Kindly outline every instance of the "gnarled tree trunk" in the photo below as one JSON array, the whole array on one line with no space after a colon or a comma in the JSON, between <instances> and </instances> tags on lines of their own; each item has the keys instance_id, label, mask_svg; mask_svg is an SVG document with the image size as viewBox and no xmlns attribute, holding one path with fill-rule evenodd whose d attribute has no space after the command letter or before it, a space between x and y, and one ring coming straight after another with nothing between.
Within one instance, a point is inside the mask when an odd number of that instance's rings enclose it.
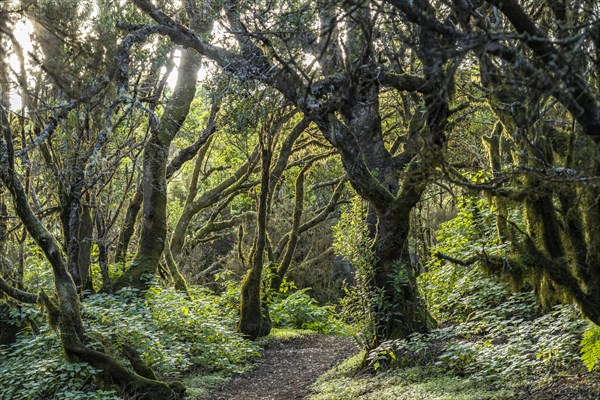
<instances>
[{"instance_id":1,"label":"gnarled tree trunk","mask_svg":"<svg viewBox=\"0 0 600 400\"><path fill-rule=\"evenodd\" d=\"M114 285L116 290L129 286L146 289L158 268L165 244L167 231L166 218L167 190L166 171L170 145L172 140L179 131L188 114L191 103L195 95L198 70L200 66L200 56L190 51L183 51L178 78L171 101L166 108L158 126L152 130L151 138L146 145L143 157L143 198L141 235L137 253L130 267Z\"/></svg>"},{"instance_id":2,"label":"gnarled tree trunk","mask_svg":"<svg viewBox=\"0 0 600 400\"><path fill-rule=\"evenodd\" d=\"M264 309L264 305L261 301L261 288L262 274L264 259L264 253L266 245L266 231L268 215L268 202L270 171L272 152L270 134L268 131L266 139L263 135L259 136L262 163L261 180L261 186L259 198L257 217L257 230L254 249L254 252L251 258L252 265L248 270L241 283L240 310L240 317L238 326L238 330L248 338L254 340L260 336L268 335L270 331L270 321Z\"/></svg>"},{"instance_id":3,"label":"gnarled tree trunk","mask_svg":"<svg viewBox=\"0 0 600 400\"><path fill-rule=\"evenodd\" d=\"M86 346L86 338L81 318L79 297L77 288L69 272L67 261L64 257L61 247L56 240L35 215L29 204L26 192L16 174L14 160L14 154L12 134L4 108L0 105L0 174L0 178L11 194L17 215L29 233L44 253L53 270L57 302L42 294L38 299L46 308L48 313L57 317L61 343L68 359L87 362L94 367L103 370L109 378L129 394L138 396L143 399L152 400L168 400L181 398L184 390L180 383L171 387L164 382L148 379L131 372L115 359L107 354L93 350Z\"/></svg>"}]
</instances>

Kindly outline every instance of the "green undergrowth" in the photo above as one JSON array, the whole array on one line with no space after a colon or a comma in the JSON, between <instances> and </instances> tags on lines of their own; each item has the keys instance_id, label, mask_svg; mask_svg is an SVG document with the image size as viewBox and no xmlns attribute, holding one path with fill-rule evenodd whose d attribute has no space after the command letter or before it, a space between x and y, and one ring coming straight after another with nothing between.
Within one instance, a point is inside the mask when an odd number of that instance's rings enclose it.
<instances>
[{"instance_id":1,"label":"green undergrowth","mask_svg":"<svg viewBox=\"0 0 600 400\"><path fill-rule=\"evenodd\" d=\"M325 334L342 335L351 335L355 333L355 329L351 326L340 319L337 313L334 305L319 305L317 301L309 295L310 288L305 288L297 291L291 290L286 290L273 297L269 310L270 316L273 326L279 328L298 329L312 331Z\"/></svg>"},{"instance_id":2,"label":"green undergrowth","mask_svg":"<svg viewBox=\"0 0 600 400\"><path fill-rule=\"evenodd\" d=\"M219 297L204 289L192 288L189 297L170 289L154 287L144 295L130 288L113 295L100 294L87 296L82 306L82 313L91 347L103 350L120 358L123 363L129 363L122 355L123 346L136 349L143 360L164 380L177 380L189 374L233 373L243 371L252 359L259 355L258 346L244 339L235 330L236 319L234 313L222 306ZM16 343L0 348L0 399L34 399L110 400L120 398L116 388L102 383L99 371L83 363L69 363L64 359L57 335L38 315L37 320L38 328L20 334ZM29 314L40 313L30 308Z\"/></svg>"},{"instance_id":3,"label":"green undergrowth","mask_svg":"<svg viewBox=\"0 0 600 400\"><path fill-rule=\"evenodd\" d=\"M82 314L90 346L116 356L127 366L129 361L123 356L125 348L134 348L146 364L152 368L161 380L182 380L188 389L189 398L200 398L206 390L252 367L252 361L258 357L260 347L274 341L285 341L312 333L351 334L351 328L337 319L334 307L320 305L308 295L308 289L296 291L290 289L274 298L270 308L274 327L270 336L253 343L245 339L236 331L237 309L225 295L217 295L206 289L191 286L189 297L172 289L154 286L144 294L134 289L124 289L115 294L95 294L86 296L82 304ZM65 360L57 333L47 323L41 312L34 307L22 307L11 312L16 323L28 322L29 328L19 334L17 341L13 345L0 347L0 399L64 400L110 400L121 399L117 389L103 382L101 372L84 363L70 363Z\"/></svg>"},{"instance_id":4,"label":"green undergrowth","mask_svg":"<svg viewBox=\"0 0 600 400\"><path fill-rule=\"evenodd\" d=\"M183 378L182 381L186 388L186 400L198 400L205 399L210 391L219 386L227 382L232 378L231 374L220 372L212 372L214 373L195 374L191 374Z\"/></svg>"},{"instance_id":5,"label":"green undergrowth","mask_svg":"<svg viewBox=\"0 0 600 400\"><path fill-rule=\"evenodd\" d=\"M450 399L454 400L505 399L520 399L532 388L543 388L566 377L585 376L586 371L580 357L579 341L587 325L573 306L558 306L546 313L541 313L531 293L506 294L506 298L496 306L468 312L462 321L447 321L439 328L427 334L414 334L406 339L385 342L374 350L352 358L320 378L313 388L312 400L345 399L428 399L435 400ZM595 399L594 394L581 399Z\"/></svg>"},{"instance_id":6,"label":"green undergrowth","mask_svg":"<svg viewBox=\"0 0 600 400\"><path fill-rule=\"evenodd\" d=\"M500 389L495 387L481 388L477 381L466 377L459 377L447 375L432 367L414 367L402 369L390 369L384 372L373 374L360 369L361 364L365 356L364 352L353 356L337 367L320 377L318 381L312 386L313 394L307 398L313 400L391 399L398 400L498 400L514 398L514 392L509 389Z\"/></svg>"},{"instance_id":7,"label":"green undergrowth","mask_svg":"<svg viewBox=\"0 0 600 400\"><path fill-rule=\"evenodd\" d=\"M256 343L262 346L268 345L273 342L283 342L304 337L308 335L312 335L318 333L314 331L306 329L282 328L273 328L268 336L263 337L258 339Z\"/></svg>"},{"instance_id":8,"label":"green undergrowth","mask_svg":"<svg viewBox=\"0 0 600 400\"><path fill-rule=\"evenodd\" d=\"M559 305L544 309L538 304L532 291L511 292L510 287L489 276L479 264L458 265L433 257L419 278L419 285L429 309L440 325L427 334L416 333L405 339L387 341L369 352L351 359L322 377L313 388L312 400L341 399L453 399L550 399L562 391L570 393L559 398L600 399L600 389L593 385L595 374L587 372L597 368L600 357L600 328L586 321L574 305ZM466 202L460 209L456 218L444 224L437 234L437 245L432 247L431 254L440 253L459 260L471 259L484 247L487 255L506 257L507 246L498 240L491 211L484 202L474 204Z\"/></svg>"}]
</instances>

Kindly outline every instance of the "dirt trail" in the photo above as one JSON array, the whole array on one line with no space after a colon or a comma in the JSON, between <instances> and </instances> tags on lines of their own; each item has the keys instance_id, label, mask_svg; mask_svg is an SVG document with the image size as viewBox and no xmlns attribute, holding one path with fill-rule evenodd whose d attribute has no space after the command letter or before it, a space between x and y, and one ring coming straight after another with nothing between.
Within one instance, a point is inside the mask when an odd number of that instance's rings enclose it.
<instances>
[{"instance_id":1,"label":"dirt trail","mask_svg":"<svg viewBox=\"0 0 600 400\"><path fill-rule=\"evenodd\" d=\"M313 334L287 340L274 342L267 345L258 366L250 372L241 375L213 390L206 398L212 400L287 400L303 399L308 393L309 386L321 375L338 363L357 352L358 348L354 341L350 338Z\"/></svg>"}]
</instances>

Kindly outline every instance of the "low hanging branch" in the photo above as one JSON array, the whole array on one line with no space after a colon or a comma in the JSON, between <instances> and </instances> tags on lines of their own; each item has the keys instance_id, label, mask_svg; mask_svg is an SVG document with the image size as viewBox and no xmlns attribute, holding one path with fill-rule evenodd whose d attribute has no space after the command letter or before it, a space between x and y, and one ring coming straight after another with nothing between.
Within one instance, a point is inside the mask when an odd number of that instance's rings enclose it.
<instances>
[{"instance_id":1,"label":"low hanging branch","mask_svg":"<svg viewBox=\"0 0 600 400\"><path fill-rule=\"evenodd\" d=\"M439 252L437 252L433 254L436 258L448 261L455 264L465 266L469 266L481 260L481 255L476 255L464 260L452 257Z\"/></svg>"},{"instance_id":2,"label":"low hanging branch","mask_svg":"<svg viewBox=\"0 0 600 400\"><path fill-rule=\"evenodd\" d=\"M276 293L278 292L283 281L285 275L291 263L299 237L299 229L304 207L304 181L305 175L313 163L308 163L300 172L296 180L295 187L295 203L293 217L292 227L289 233L289 238L284 256L276 272L271 280L270 286L270 290Z\"/></svg>"},{"instance_id":3,"label":"low hanging branch","mask_svg":"<svg viewBox=\"0 0 600 400\"><path fill-rule=\"evenodd\" d=\"M347 179L345 176L337 185L328 204L317 213L314 217L300 225L298 229L298 234L301 234L313 228L322 222L326 220L333 211L337 205L345 186ZM273 252L276 259L278 259L286 246L290 238L290 232L288 232L278 242Z\"/></svg>"},{"instance_id":4,"label":"low hanging branch","mask_svg":"<svg viewBox=\"0 0 600 400\"><path fill-rule=\"evenodd\" d=\"M12 286L5 280L0 276L0 292L4 293L10 297L20 302L30 304L36 304L38 301L38 296L34 294L18 289Z\"/></svg>"},{"instance_id":5,"label":"low hanging branch","mask_svg":"<svg viewBox=\"0 0 600 400\"><path fill-rule=\"evenodd\" d=\"M181 150L171 161L167 167L166 174L167 179L170 179L174 174L177 171L182 167L184 163L194 158L202 146L205 145L216 131L217 125L216 121L222 98L218 97L213 99L209 116L206 126L199 138L191 145Z\"/></svg>"},{"instance_id":6,"label":"low hanging branch","mask_svg":"<svg viewBox=\"0 0 600 400\"><path fill-rule=\"evenodd\" d=\"M204 193L196 199L196 188L200 165L197 163L191 187L183 211L171 237L171 251L176 259L181 252L185 242L185 234L192 218L202 210L217 203L223 199L239 191L246 186L248 180L253 171L258 159L258 145L249 157L248 161L239 167L232 175Z\"/></svg>"},{"instance_id":7,"label":"low hanging branch","mask_svg":"<svg viewBox=\"0 0 600 400\"><path fill-rule=\"evenodd\" d=\"M199 229L195 233L192 237L186 240L185 247L186 251L189 252L199 244L207 241L211 238L215 239L220 236L215 236L216 233L239 225L240 229L242 229L241 221L247 220L256 216L256 211L248 211L235 216L227 220L215 221L208 221Z\"/></svg>"}]
</instances>

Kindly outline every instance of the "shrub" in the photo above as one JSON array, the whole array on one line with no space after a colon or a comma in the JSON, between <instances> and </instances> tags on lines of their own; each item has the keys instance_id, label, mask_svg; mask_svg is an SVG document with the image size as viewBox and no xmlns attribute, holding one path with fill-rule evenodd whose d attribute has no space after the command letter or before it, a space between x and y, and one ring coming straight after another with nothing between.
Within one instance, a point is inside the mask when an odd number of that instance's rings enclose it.
<instances>
[{"instance_id":1,"label":"shrub","mask_svg":"<svg viewBox=\"0 0 600 400\"><path fill-rule=\"evenodd\" d=\"M90 346L103 349L127 362L121 355L123 346L133 347L162 380L177 378L192 370L235 372L242 370L249 360L258 355L257 346L246 340L235 330L235 321L230 312L220 304L220 299L206 290L195 288L190 289L190 297L170 289L152 287L143 297L136 289L124 289L113 295L102 294L88 295L82 305L82 313ZM64 358L58 337L44 322L38 334L21 334L13 345L0 348L0 399L89 400L103 399L108 400L120 398L115 390L101 384L101 372L84 363L68 363Z\"/></svg>"},{"instance_id":2,"label":"shrub","mask_svg":"<svg viewBox=\"0 0 600 400\"><path fill-rule=\"evenodd\" d=\"M56 334L46 326L37 334L21 334L15 344L0 347L0 398L16 400L33 399L40 399L114 400L121 399L115 391L98 384L99 371L85 363L68 363L63 354Z\"/></svg>"},{"instance_id":3,"label":"shrub","mask_svg":"<svg viewBox=\"0 0 600 400\"><path fill-rule=\"evenodd\" d=\"M133 289L122 290L116 295L98 295L90 296L83 309L84 315L95 323L91 324L90 335L105 347L110 346L114 347L124 343L135 348L158 374L167 377L179 376L193 368L200 368L208 371L217 370L236 371L247 361L258 354L256 347L235 331L235 321L227 310L219 306L219 298L204 289L190 288L190 298L172 289L161 288L154 286L142 297ZM117 352L119 348L113 348L113 352Z\"/></svg>"},{"instance_id":4,"label":"shrub","mask_svg":"<svg viewBox=\"0 0 600 400\"><path fill-rule=\"evenodd\" d=\"M581 356L582 360L589 371L591 371L598 366L598 364L600 361L600 326L590 323L587 330L584 334L580 344L581 348Z\"/></svg>"},{"instance_id":5,"label":"shrub","mask_svg":"<svg viewBox=\"0 0 600 400\"><path fill-rule=\"evenodd\" d=\"M433 316L439 321L447 321L464 322L476 310L489 309L499 305L507 299L509 294L507 286L490 277L476 264L464 266L453 264L433 256L427 264L427 272L420 275L418 280L429 309ZM462 197L458 205L459 210L456 217L444 223L436 234L437 244L430 249L432 254L440 253L457 259L466 260L478 254L483 250L488 255L504 255L507 249L506 244L500 242L496 233L493 213L486 200L476 200L470 197Z\"/></svg>"},{"instance_id":6,"label":"shrub","mask_svg":"<svg viewBox=\"0 0 600 400\"><path fill-rule=\"evenodd\" d=\"M380 298L372 289L370 283L373 277L374 255L372 251L372 240L369 236L369 230L366 221L367 211L366 202L356 195L350 204L344 207L339 220L333 228L334 240L333 246L336 254L341 256L353 266L355 278L353 287L344 288L345 297L340 300L342 308L342 317L345 321L354 326L359 333L358 338L363 347L367 348L375 333L375 323L372 312L374 305Z\"/></svg>"},{"instance_id":7,"label":"shrub","mask_svg":"<svg viewBox=\"0 0 600 400\"><path fill-rule=\"evenodd\" d=\"M473 313L468 321L435 330L428 334L413 334L408 339L386 342L368 354L367 360L372 369L377 369L386 366L396 366L401 367L421 365L430 365L460 376L468 375L475 379L492 381L498 379L506 380L523 379L534 380L538 377L558 370L575 366L579 363L577 344L584 327L584 322L573 306L556 306L552 312L536 317L537 306L532 293L520 293L509 297L507 301L494 308Z\"/></svg>"},{"instance_id":8,"label":"shrub","mask_svg":"<svg viewBox=\"0 0 600 400\"><path fill-rule=\"evenodd\" d=\"M281 294L274 297L270 307L270 316L274 327L285 328L307 329L326 334L347 334L351 330L348 326L337 319L334 306L320 306L317 301L308 295L310 288L306 288L293 292L286 296Z\"/></svg>"}]
</instances>

